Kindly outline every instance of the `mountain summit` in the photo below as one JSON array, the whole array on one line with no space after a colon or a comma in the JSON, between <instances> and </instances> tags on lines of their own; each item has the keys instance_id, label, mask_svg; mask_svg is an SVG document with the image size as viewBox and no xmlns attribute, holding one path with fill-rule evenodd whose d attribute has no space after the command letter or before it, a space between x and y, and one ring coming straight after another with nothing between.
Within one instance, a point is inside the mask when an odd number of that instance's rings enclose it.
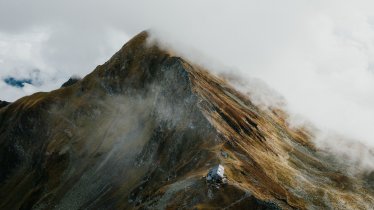
<instances>
[{"instance_id":1,"label":"mountain summit","mask_svg":"<svg viewBox=\"0 0 374 210\"><path fill-rule=\"evenodd\" d=\"M37 93L20 99L0 109L0 209L223 209L371 209L374 205L374 194L373 181L350 175L339 161L315 148L308 132L302 129L289 128L285 120L286 114L279 110L264 110L254 105L248 97L237 91L223 79L213 75L202 68L170 53L147 41L148 32L142 32L127 43L109 60L84 78L47 93ZM225 184L207 181L207 173L218 165L220 170L224 168Z\"/></svg>"}]
</instances>

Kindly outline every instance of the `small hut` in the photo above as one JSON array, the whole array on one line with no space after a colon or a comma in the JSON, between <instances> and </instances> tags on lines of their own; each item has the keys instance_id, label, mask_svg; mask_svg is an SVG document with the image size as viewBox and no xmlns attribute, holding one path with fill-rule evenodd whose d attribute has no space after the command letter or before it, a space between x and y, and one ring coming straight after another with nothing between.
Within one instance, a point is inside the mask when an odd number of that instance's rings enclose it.
<instances>
[{"instance_id":1,"label":"small hut","mask_svg":"<svg viewBox=\"0 0 374 210\"><path fill-rule=\"evenodd\" d=\"M208 182L209 181L212 181L221 182L225 179L224 174L224 167L220 164L216 166L210 170L206 178Z\"/></svg>"}]
</instances>

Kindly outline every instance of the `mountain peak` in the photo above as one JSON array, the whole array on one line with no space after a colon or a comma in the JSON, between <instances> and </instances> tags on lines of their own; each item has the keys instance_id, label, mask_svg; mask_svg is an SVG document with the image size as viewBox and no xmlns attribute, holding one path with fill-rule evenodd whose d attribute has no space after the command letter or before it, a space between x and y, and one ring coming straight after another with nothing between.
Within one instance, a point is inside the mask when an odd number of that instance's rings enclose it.
<instances>
[{"instance_id":1,"label":"mountain peak","mask_svg":"<svg viewBox=\"0 0 374 210\"><path fill-rule=\"evenodd\" d=\"M0 109L0 209L7 209L54 209L179 209L183 208L212 209L217 208L240 209L369 209L374 202L373 188L363 180L347 173L343 163L315 148L307 131L288 127L282 110L263 110L254 105L248 96L242 94L224 81L196 65L173 55L147 42L148 32L142 32L129 41L105 63L84 78L69 86L47 93L38 93L23 98ZM223 166L228 183L217 183L205 180L205 176L217 165Z\"/></svg>"}]
</instances>

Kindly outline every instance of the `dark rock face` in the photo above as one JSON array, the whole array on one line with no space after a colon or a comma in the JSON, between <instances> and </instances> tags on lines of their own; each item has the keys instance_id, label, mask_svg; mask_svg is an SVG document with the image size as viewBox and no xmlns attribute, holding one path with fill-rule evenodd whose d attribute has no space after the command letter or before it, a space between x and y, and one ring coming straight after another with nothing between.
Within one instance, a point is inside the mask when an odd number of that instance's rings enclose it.
<instances>
[{"instance_id":1,"label":"dark rock face","mask_svg":"<svg viewBox=\"0 0 374 210\"><path fill-rule=\"evenodd\" d=\"M72 85L76 83L80 80L80 78L72 77L70 78L69 79L69 80L64 83L63 83L61 87L67 87Z\"/></svg>"},{"instance_id":2,"label":"dark rock face","mask_svg":"<svg viewBox=\"0 0 374 210\"><path fill-rule=\"evenodd\" d=\"M5 101L1 101L0 99L0 108L4 107L10 104L10 102Z\"/></svg>"},{"instance_id":3,"label":"dark rock face","mask_svg":"<svg viewBox=\"0 0 374 210\"><path fill-rule=\"evenodd\" d=\"M306 131L289 128L284 120L285 114L278 110L264 111L253 105L247 97L239 93L222 80L197 67L154 46L146 46L147 33L143 32L128 43L108 61L81 80L49 93L38 93L21 99L0 109L0 209L223 209L329 209L364 209L374 203L373 195L361 181L330 167L331 163L319 156ZM216 164L224 165L228 183L218 187L205 182L204 175ZM342 184L342 180L351 186L348 191Z\"/></svg>"}]
</instances>

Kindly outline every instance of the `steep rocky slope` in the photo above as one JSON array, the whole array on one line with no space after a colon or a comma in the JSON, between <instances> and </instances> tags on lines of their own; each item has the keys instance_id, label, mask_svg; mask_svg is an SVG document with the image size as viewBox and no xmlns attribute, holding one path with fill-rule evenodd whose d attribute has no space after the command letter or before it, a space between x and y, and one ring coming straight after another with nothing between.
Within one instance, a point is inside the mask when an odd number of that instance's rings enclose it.
<instances>
[{"instance_id":1,"label":"steep rocky slope","mask_svg":"<svg viewBox=\"0 0 374 210\"><path fill-rule=\"evenodd\" d=\"M144 32L135 37L108 61L80 80L48 93L38 93L28 96L0 109L0 209L222 209L370 209L374 204L374 187L356 175L348 174L340 161L316 149L310 140L310 134L302 129L291 129L285 121L286 114L279 110L262 110L255 106L248 97L239 93L222 79L212 75L203 69L146 41L148 34ZM224 165L229 183L220 187L207 183L203 176L218 163Z\"/></svg>"}]
</instances>

